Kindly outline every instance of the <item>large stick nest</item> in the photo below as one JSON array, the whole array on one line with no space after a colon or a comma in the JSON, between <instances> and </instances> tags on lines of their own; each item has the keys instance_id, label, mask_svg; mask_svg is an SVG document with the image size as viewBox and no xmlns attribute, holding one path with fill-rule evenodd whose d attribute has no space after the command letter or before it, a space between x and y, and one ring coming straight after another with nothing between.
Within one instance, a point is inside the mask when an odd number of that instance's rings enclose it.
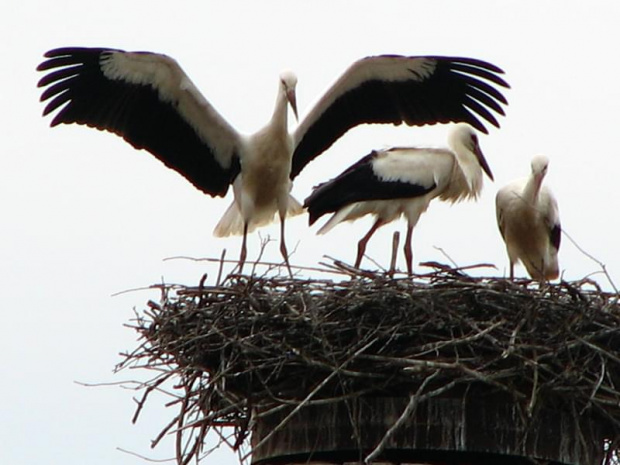
<instances>
[{"instance_id":1,"label":"large stick nest","mask_svg":"<svg viewBox=\"0 0 620 465\"><path fill-rule=\"evenodd\" d=\"M177 431L177 462L182 463L201 456L205 435L211 430L233 427L228 443L235 449L245 442L256 418L284 410L291 411L311 404L334 402L357 396L409 395L422 389L430 396L476 383L507 394L521 407L523 423L534 417L535 410L551 405L564 407L595 420L606 433L609 450L614 450L620 437L620 306L617 295L603 292L590 281L541 286L531 281L471 277L457 270L438 268L432 273L412 279L375 274L355 275L342 280L231 276L220 286L162 286L162 299L137 316L134 326L143 342L121 365L153 370L154 378L140 386L143 392L136 417L150 393L171 381L179 411L161 434Z\"/></svg>"}]
</instances>

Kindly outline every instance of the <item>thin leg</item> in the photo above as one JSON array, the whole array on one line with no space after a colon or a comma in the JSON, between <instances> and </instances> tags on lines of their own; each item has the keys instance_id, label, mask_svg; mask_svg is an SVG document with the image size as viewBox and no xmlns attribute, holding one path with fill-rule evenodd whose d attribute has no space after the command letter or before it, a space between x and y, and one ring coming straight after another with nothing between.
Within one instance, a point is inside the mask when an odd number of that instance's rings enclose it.
<instances>
[{"instance_id":1,"label":"thin leg","mask_svg":"<svg viewBox=\"0 0 620 465\"><path fill-rule=\"evenodd\" d=\"M358 242L358 251L356 260L355 265L356 268L359 268L362 258L365 252L366 246L368 242L371 237L376 231L376 230L384 224L384 221L380 218L376 220L376 221L370 229L368 233Z\"/></svg>"},{"instance_id":2,"label":"thin leg","mask_svg":"<svg viewBox=\"0 0 620 465\"><path fill-rule=\"evenodd\" d=\"M408 224L406 237L404 245L404 253L406 261L408 275L412 276L413 272L413 268L412 263L413 259L412 246L412 236L413 226Z\"/></svg>"},{"instance_id":3,"label":"thin leg","mask_svg":"<svg viewBox=\"0 0 620 465\"><path fill-rule=\"evenodd\" d=\"M285 261L290 277L293 278L293 276L289 261L287 248L285 242L285 215L280 214L280 239L281 237L280 246L280 251Z\"/></svg>"},{"instance_id":4,"label":"thin leg","mask_svg":"<svg viewBox=\"0 0 620 465\"><path fill-rule=\"evenodd\" d=\"M511 281L514 280L514 264L511 260L510 263L510 274L509 276Z\"/></svg>"},{"instance_id":5,"label":"thin leg","mask_svg":"<svg viewBox=\"0 0 620 465\"><path fill-rule=\"evenodd\" d=\"M388 276L393 276L395 272L396 268L397 255L398 251L399 244L400 238L400 233L396 230L393 235L392 246L392 252L389 271L388 272Z\"/></svg>"},{"instance_id":6,"label":"thin leg","mask_svg":"<svg viewBox=\"0 0 620 465\"><path fill-rule=\"evenodd\" d=\"M243 269L247 254L247 238L248 226L248 222L244 222L244 226L241 251L239 261L239 274L243 274Z\"/></svg>"}]
</instances>

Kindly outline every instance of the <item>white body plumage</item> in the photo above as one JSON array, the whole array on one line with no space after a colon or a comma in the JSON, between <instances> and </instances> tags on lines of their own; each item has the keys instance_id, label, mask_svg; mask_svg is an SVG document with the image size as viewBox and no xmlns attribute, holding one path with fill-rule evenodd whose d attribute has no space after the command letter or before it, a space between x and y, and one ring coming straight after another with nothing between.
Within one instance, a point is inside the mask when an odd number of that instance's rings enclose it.
<instances>
[{"instance_id":1,"label":"white body plumage","mask_svg":"<svg viewBox=\"0 0 620 465\"><path fill-rule=\"evenodd\" d=\"M559 275L558 253L561 236L561 226L557 202L550 189L542 184L548 169L548 159L544 156L535 156L531 163L531 173L529 177L513 181L500 189L496 196L496 214L499 229L505 243L510 262L510 277L514 278L514 265L521 261L533 279L544 280L556 279Z\"/></svg>"},{"instance_id":2,"label":"white body plumage","mask_svg":"<svg viewBox=\"0 0 620 465\"><path fill-rule=\"evenodd\" d=\"M492 174L479 146L476 133L467 124L459 124L454 127L449 136L449 149L419 148L394 148L373 152L348 169L336 178L317 187L305 203L309 210L311 223L326 213L335 213L318 232L323 235L342 221L352 221L366 215L374 215L376 220L370 231L359 243L356 267L360 264L367 242L379 227L404 215L408 224L405 249L408 271L412 272L411 234L422 213L426 211L431 201L436 198L453 203L470 198L476 199L480 194L483 184L483 169L492 180Z\"/></svg>"}]
</instances>

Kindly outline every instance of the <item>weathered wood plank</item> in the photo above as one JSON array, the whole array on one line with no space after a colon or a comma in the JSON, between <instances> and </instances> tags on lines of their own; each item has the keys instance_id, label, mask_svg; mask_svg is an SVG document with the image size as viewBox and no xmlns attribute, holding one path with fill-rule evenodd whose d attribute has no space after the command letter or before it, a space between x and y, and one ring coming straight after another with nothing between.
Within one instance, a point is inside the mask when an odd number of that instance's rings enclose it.
<instances>
[{"instance_id":1,"label":"weathered wood plank","mask_svg":"<svg viewBox=\"0 0 620 465\"><path fill-rule=\"evenodd\" d=\"M496 462L500 453L502 462L526 462L530 459L580 465L598 465L602 459L604 434L586 417L578 417L572 412L562 410L561 406L554 410L534 411L531 418L524 418L522 409L504 394L469 395L433 398L419 405L414 415L386 442L384 451L375 462L400 463L410 462L443 463L457 461L458 453L468 463L483 463L487 454L490 461ZM286 415L263 418L257 423L252 436L253 464L304 463L320 460L358 463L380 444L386 432L399 418L410 400L406 397L382 398L359 398L346 402L304 408L260 447L256 447L262 439L272 432Z\"/></svg>"}]
</instances>

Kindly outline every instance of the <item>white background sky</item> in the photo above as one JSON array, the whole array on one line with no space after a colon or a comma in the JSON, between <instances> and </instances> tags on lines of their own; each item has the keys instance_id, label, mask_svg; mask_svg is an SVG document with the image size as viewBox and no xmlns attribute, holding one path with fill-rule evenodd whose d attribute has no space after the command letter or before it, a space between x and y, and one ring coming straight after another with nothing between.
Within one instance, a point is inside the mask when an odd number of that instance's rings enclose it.
<instances>
[{"instance_id":1,"label":"white background sky","mask_svg":"<svg viewBox=\"0 0 620 465\"><path fill-rule=\"evenodd\" d=\"M145 152L137 152L118 137L76 125L49 129L49 119L42 119L35 68L46 50L61 46L102 46L167 53L177 59L201 91L236 128L249 134L268 122L275 100L278 72L287 67L297 72L300 117L351 62L366 55L386 53L458 55L482 58L503 67L512 89L506 93L510 103L501 128L480 140L497 182L487 183L481 201L451 207L437 203L422 217L414 234L414 261L446 261L438 246L461 266L485 262L498 266L487 274L505 275L508 261L495 223L494 194L502 184L528 173L531 156L542 152L552 160L547 181L558 197L564 229L589 253L606 264L617 285L620 280L618 177L620 157L616 136L619 130L620 70L618 63L620 3L608 1L337 1L109 1L103 2L22 0L0 5L0 64L2 80L0 99L0 274L1 298L0 463L137 464L144 461L116 449L122 448L157 459L174 456L170 440L150 451L149 443L176 412L151 402L136 425L130 423L134 411L133 392L116 387L86 387L76 383L112 383L143 376L139 373L112 374L120 353L136 347L136 334L124 326L148 299L158 299L155 291L115 293L164 281L195 285L204 271L214 272L206 263L163 259L174 256L217 257L224 247L236 259L241 241L216 239L210 233L231 199L210 199ZM302 201L313 185L332 177L372 149L393 145L445 145L447 127L427 128L362 127L351 131L300 176L292 193ZM337 227L329 236L316 237L303 216L288 223L288 248L297 247L292 264L315 266L323 253L352 262L357 241L370 225L370 220ZM576 280L601 270L564 236L559 260L566 279ZM388 264L391 233L405 225L398 221L375 236L366 251L383 265ZM232 452L219 452L212 463L237 463ZM256 234L249 237L249 259L257 256L259 240ZM277 244L268 247L268 258L279 260ZM277 239L277 225L263 231ZM600 274L593 277L609 289L608 281Z\"/></svg>"}]
</instances>

